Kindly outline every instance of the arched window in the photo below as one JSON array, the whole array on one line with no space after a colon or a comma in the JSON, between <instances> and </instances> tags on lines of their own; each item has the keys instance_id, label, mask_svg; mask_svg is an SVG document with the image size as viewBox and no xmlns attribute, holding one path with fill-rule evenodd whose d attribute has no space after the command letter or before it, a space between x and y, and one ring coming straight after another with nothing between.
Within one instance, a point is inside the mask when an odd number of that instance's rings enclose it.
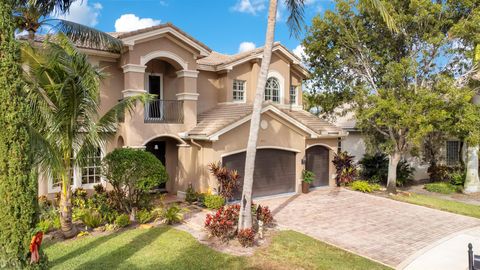
<instances>
[{"instance_id":1,"label":"arched window","mask_svg":"<svg viewBox=\"0 0 480 270\"><path fill-rule=\"evenodd\" d=\"M269 77L266 83L265 90L265 101L272 101L278 103L280 100L280 84L277 78L273 77Z\"/></svg>"}]
</instances>

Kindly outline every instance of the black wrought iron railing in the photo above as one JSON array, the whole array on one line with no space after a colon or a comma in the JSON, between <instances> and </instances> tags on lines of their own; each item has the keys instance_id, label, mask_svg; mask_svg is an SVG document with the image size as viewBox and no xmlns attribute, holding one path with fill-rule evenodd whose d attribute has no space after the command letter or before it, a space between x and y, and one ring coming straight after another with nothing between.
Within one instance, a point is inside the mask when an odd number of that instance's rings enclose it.
<instances>
[{"instance_id":1,"label":"black wrought iron railing","mask_svg":"<svg viewBox=\"0 0 480 270\"><path fill-rule=\"evenodd\" d=\"M183 109L183 101L175 100L162 100L158 99L145 103L145 114L144 123L183 123L184 118Z\"/></svg>"}]
</instances>

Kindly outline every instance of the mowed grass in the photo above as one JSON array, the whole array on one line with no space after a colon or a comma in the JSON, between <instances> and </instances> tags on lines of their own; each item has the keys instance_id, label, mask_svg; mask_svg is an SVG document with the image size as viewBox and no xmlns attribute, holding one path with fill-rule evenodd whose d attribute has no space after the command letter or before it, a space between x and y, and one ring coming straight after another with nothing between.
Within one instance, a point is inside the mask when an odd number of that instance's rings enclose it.
<instances>
[{"instance_id":1,"label":"mowed grass","mask_svg":"<svg viewBox=\"0 0 480 270\"><path fill-rule=\"evenodd\" d=\"M436 197L427 195L417 194L413 194L410 196L402 196L398 195L394 196L391 196L391 198L396 200L410 203L428 207L436 209L450 212L477 218L480 218L480 206L449 200L443 199Z\"/></svg>"},{"instance_id":2,"label":"mowed grass","mask_svg":"<svg viewBox=\"0 0 480 270\"><path fill-rule=\"evenodd\" d=\"M291 231L280 232L274 236L270 245L257 251L253 257L240 257L221 253L201 244L188 233L165 226L148 229L133 229L100 237L87 236L82 238L55 243L46 243L45 250L50 262L51 269L131 269L272 269L389 269L389 268L367 259L344 251L299 233Z\"/></svg>"}]
</instances>

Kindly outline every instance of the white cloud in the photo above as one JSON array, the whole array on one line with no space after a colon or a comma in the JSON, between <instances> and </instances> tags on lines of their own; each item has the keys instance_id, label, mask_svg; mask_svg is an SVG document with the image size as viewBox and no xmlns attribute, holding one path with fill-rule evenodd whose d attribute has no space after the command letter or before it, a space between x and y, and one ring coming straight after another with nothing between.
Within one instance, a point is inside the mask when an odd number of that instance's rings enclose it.
<instances>
[{"instance_id":1,"label":"white cloud","mask_svg":"<svg viewBox=\"0 0 480 270\"><path fill-rule=\"evenodd\" d=\"M317 1L315 0L304 0L304 4L307 5L311 5L315 3Z\"/></svg>"},{"instance_id":2,"label":"white cloud","mask_svg":"<svg viewBox=\"0 0 480 270\"><path fill-rule=\"evenodd\" d=\"M239 54L240 53L248 51L254 50L256 47L255 43L251 42L249 42L245 41L245 42L240 43L238 50Z\"/></svg>"},{"instance_id":3,"label":"white cloud","mask_svg":"<svg viewBox=\"0 0 480 270\"><path fill-rule=\"evenodd\" d=\"M94 3L91 5L89 5L88 0L82 1L74 1L70 7L69 12L65 14L55 15L53 17L70 21L82 24L93 27L98 24L98 18L100 15L100 10L104 7L99 3Z\"/></svg>"},{"instance_id":4,"label":"white cloud","mask_svg":"<svg viewBox=\"0 0 480 270\"><path fill-rule=\"evenodd\" d=\"M264 10L266 6L265 5L265 0L238 0L237 4L231 8L235 11L243 13L249 13L253 15L255 15L260 11Z\"/></svg>"},{"instance_id":5,"label":"white cloud","mask_svg":"<svg viewBox=\"0 0 480 270\"><path fill-rule=\"evenodd\" d=\"M151 18L140 18L134 14L122 14L115 22L115 31L118 32L127 32L145 28L153 26L160 24L160 20L156 20Z\"/></svg>"},{"instance_id":6,"label":"white cloud","mask_svg":"<svg viewBox=\"0 0 480 270\"><path fill-rule=\"evenodd\" d=\"M303 45L298 45L297 47L292 50L294 54L298 57L303 60L306 56L305 51L305 49Z\"/></svg>"}]
</instances>

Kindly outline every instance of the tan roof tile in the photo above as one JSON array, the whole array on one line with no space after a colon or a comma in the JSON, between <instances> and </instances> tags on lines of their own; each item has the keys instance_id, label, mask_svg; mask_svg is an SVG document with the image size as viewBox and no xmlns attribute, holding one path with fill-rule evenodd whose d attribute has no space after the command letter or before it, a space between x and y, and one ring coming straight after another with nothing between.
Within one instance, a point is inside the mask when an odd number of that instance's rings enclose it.
<instances>
[{"instance_id":1,"label":"tan roof tile","mask_svg":"<svg viewBox=\"0 0 480 270\"><path fill-rule=\"evenodd\" d=\"M199 115L197 122L198 122L197 126L188 133L191 136L203 136L207 137L236 122L248 116L252 113L252 104L221 104L213 109ZM320 135L330 132L334 132L336 133L342 131L342 129L337 127L318 117L310 113L303 110L292 110L270 103L265 103L264 106L272 105L284 113Z\"/></svg>"}]
</instances>

